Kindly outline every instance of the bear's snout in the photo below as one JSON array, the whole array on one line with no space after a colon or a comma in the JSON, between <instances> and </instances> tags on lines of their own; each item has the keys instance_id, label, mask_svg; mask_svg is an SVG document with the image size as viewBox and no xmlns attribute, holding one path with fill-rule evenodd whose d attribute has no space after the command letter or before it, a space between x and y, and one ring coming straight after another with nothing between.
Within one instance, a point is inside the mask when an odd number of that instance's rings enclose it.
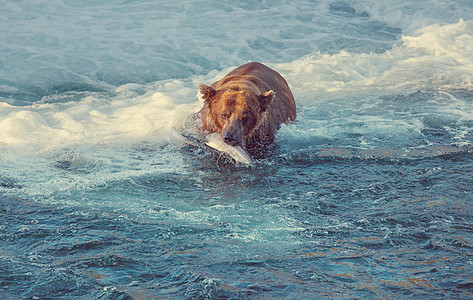
<instances>
[{"instance_id":1,"label":"bear's snout","mask_svg":"<svg viewBox=\"0 0 473 300\"><path fill-rule=\"evenodd\" d=\"M242 144L242 124L240 120L236 119L231 122L228 122L226 126L222 129L222 138L225 143L230 145L233 146L237 146Z\"/></svg>"}]
</instances>

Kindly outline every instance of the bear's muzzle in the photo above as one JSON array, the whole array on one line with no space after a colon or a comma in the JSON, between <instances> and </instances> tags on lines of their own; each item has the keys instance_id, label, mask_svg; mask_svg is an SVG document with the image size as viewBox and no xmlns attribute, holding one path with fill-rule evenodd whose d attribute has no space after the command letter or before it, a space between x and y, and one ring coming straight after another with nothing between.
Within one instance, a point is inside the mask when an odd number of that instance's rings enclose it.
<instances>
[{"instance_id":1,"label":"bear's muzzle","mask_svg":"<svg viewBox=\"0 0 473 300\"><path fill-rule=\"evenodd\" d=\"M237 146L242 145L243 140L242 129L242 121L235 117L229 120L222 130L222 138L225 143L230 145L233 146Z\"/></svg>"}]
</instances>

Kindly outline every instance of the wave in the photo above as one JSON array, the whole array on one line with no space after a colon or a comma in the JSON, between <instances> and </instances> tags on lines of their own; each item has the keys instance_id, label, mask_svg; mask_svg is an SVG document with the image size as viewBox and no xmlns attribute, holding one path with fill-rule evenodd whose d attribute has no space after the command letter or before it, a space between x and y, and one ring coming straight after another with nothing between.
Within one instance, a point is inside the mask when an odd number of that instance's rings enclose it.
<instances>
[{"instance_id":1,"label":"wave","mask_svg":"<svg viewBox=\"0 0 473 300\"><path fill-rule=\"evenodd\" d=\"M162 86L138 96L136 89L144 88L133 84L121 86L113 93L82 93L82 99L75 102L55 103L55 97L49 96L46 100L53 103L39 102L29 106L18 107L4 103L0 103L0 144L6 145L25 144L31 144L49 148L63 147L74 143L101 144L119 141L125 139L138 139L157 134L168 133L182 121L182 117L196 111L198 103L191 103L190 99L195 99L196 91L184 86L183 82L178 81L160 82ZM67 101L60 94L57 98L60 102ZM180 104L183 100L184 104Z\"/></svg>"},{"instance_id":2,"label":"wave","mask_svg":"<svg viewBox=\"0 0 473 300\"><path fill-rule=\"evenodd\" d=\"M158 81L147 85L137 84L126 84L117 88L112 92L76 92L62 93L45 97L41 101L25 106L14 106L4 102L0 104L0 145L34 145L48 149L52 149L78 143L102 144L135 140L145 140L166 136L170 139L169 135L178 127L182 125L186 117L199 110L201 105L196 96L198 83L205 82L210 83L228 72L229 68L222 71L213 71L206 75L194 75L186 79ZM379 95L410 92L420 90L473 90L473 21L459 20L459 23L443 25L436 24L424 27L411 36L403 36L392 49L383 53L369 53L355 54L344 51L334 55L320 54L310 55L289 63L269 64L281 73L287 80L296 96L298 106L310 110L319 103L335 98L348 98L342 101L363 101L368 96L375 99ZM374 104L364 101L367 106ZM406 131L411 125L408 121Z\"/></svg>"},{"instance_id":3,"label":"wave","mask_svg":"<svg viewBox=\"0 0 473 300\"><path fill-rule=\"evenodd\" d=\"M473 48L473 21L465 21L461 18L458 23L441 26L437 24L424 27L411 36L402 36L401 40L390 50L383 53L370 53L354 54L343 51L336 55L320 54L310 55L293 62L284 64L278 64L277 69L284 73L300 97L314 99L327 97L335 95L358 95L364 92L375 92L423 90L473 89L473 59L471 55Z\"/></svg>"}]
</instances>

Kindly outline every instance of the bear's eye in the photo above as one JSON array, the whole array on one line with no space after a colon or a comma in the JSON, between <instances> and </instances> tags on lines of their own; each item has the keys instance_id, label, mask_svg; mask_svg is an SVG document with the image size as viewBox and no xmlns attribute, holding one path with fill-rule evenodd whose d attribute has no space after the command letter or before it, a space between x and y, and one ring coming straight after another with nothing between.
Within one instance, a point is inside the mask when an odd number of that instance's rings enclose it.
<instances>
[{"instance_id":1,"label":"bear's eye","mask_svg":"<svg viewBox=\"0 0 473 300\"><path fill-rule=\"evenodd\" d=\"M225 111L221 113L221 117L223 121L224 120L228 119L229 115L228 117L228 112Z\"/></svg>"},{"instance_id":2,"label":"bear's eye","mask_svg":"<svg viewBox=\"0 0 473 300\"><path fill-rule=\"evenodd\" d=\"M249 114L245 113L246 114L243 114L241 119L243 122L247 122L248 121L250 117Z\"/></svg>"}]
</instances>

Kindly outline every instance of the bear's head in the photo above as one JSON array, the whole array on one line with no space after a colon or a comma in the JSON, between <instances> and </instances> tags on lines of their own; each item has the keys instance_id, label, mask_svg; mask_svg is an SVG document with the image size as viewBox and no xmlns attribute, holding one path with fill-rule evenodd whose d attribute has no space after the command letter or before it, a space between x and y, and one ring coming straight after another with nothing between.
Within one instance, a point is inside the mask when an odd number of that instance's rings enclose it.
<instances>
[{"instance_id":1,"label":"bear's head","mask_svg":"<svg viewBox=\"0 0 473 300\"><path fill-rule=\"evenodd\" d=\"M207 125L216 129L221 135L225 143L233 146L242 145L261 125L266 119L266 115L267 109L274 99L275 94L272 90L259 94L251 90L234 87L227 89L215 89L200 83L200 91L204 100L208 110L207 121Z\"/></svg>"}]
</instances>

